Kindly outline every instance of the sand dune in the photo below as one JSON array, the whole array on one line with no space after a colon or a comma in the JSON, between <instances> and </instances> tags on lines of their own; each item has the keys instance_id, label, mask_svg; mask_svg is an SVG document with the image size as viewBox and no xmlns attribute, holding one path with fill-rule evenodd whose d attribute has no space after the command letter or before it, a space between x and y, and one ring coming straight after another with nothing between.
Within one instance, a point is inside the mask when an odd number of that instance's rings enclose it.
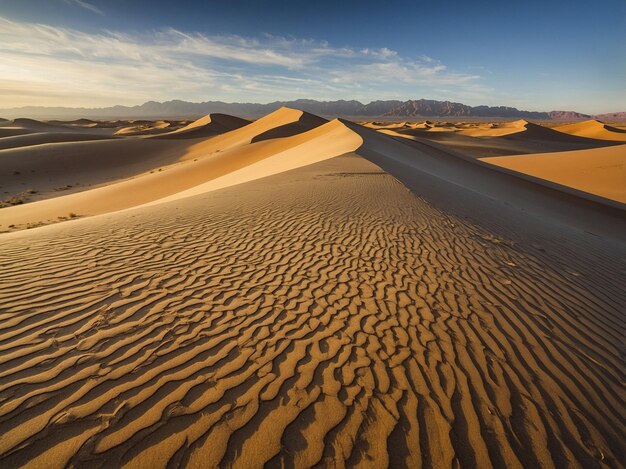
<instances>
[{"instance_id":1,"label":"sand dune","mask_svg":"<svg viewBox=\"0 0 626 469\"><path fill-rule=\"evenodd\" d=\"M433 122L429 121L421 122L408 122L403 122L361 122L360 124L365 127L377 130L404 131L414 129L430 130L435 126Z\"/></svg>"},{"instance_id":2,"label":"sand dune","mask_svg":"<svg viewBox=\"0 0 626 469\"><path fill-rule=\"evenodd\" d=\"M564 152L490 158L484 158L483 161L557 183L621 202L626 204L626 145L619 145L605 148Z\"/></svg>"},{"instance_id":3,"label":"sand dune","mask_svg":"<svg viewBox=\"0 0 626 469\"><path fill-rule=\"evenodd\" d=\"M94 128L101 129L112 129L116 130L124 127L128 127L132 125L147 125L153 122L151 121L123 120L113 120L111 121L94 121L90 124L86 124L82 127L94 129ZM177 127L186 125L187 121L167 121L177 126ZM82 125L78 125L79 127Z\"/></svg>"},{"instance_id":4,"label":"sand dune","mask_svg":"<svg viewBox=\"0 0 626 469\"><path fill-rule=\"evenodd\" d=\"M51 132L31 133L24 135L8 136L0 139L0 150L53 143L86 141L108 139L113 137L99 134L79 133Z\"/></svg>"},{"instance_id":5,"label":"sand dune","mask_svg":"<svg viewBox=\"0 0 626 469\"><path fill-rule=\"evenodd\" d=\"M16 195L30 204L20 204L4 209L0 218L0 228L34 226L65 219L71 213L85 216L114 211L163 200L171 200L221 188L273 174L355 150L363 140L357 136L349 137L344 124L337 122L319 125L326 120L300 111L283 108L259 120L229 132L203 140L195 139L163 147L141 143L133 145L122 143L114 147L103 142L70 146L55 146L46 152L28 150L0 155L0 164L6 168L3 187L10 198ZM412 140L409 148L383 136L382 144L378 142L378 134L370 130L364 152L380 144L390 151L413 158L424 150L427 141L404 134ZM601 169L596 183L589 183L586 192L620 201L619 172L613 172L610 185L602 179L607 170ZM585 190L574 178L580 168L577 163L568 172L569 176L543 178L581 190ZM514 126L529 134L559 133L519 120ZM124 161L132 151L142 152L145 159L121 166L107 156L114 151L118 161ZM64 179L66 163L75 168L71 175L78 181L68 182ZM210 118L187 127L191 131L210 123ZM394 136L402 135L395 130L383 129L378 131ZM444 147L431 147L428 151L448 152ZM358 135L363 127L348 124ZM291 136L287 136L307 127L313 129ZM518 146L506 149L518 153L523 149ZM465 169L453 171L477 171L471 165ZM541 178L539 173L525 171L529 175ZM499 187L497 197L507 197ZM26 189L37 192L24 197ZM402 122L402 129L413 127ZM492 151L503 150L502 146L497 146ZM504 179L498 177L496 187ZM459 136L463 140L471 137Z\"/></svg>"},{"instance_id":6,"label":"sand dune","mask_svg":"<svg viewBox=\"0 0 626 469\"><path fill-rule=\"evenodd\" d=\"M0 150L0 190L8 197L30 188L38 192L29 199L34 200L42 198L57 197L75 191L85 190L92 186L114 182L127 178L177 162L194 148L187 142L157 142L144 139L111 139L105 140L58 143ZM4 218L1 211L0 218Z\"/></svg>"},{"instance_id":7,"label":"sand dune","mask_svg":"<svg viewBox=\"0 0 626 469\"><path fill-rule=\"evenodd\" d=\"M255 135L252 137L251 142L256 142L264 140L291 136L302 132L307 131L324 124L327 120L309 113L284 107L254 122L255 125L251 126L250 130L254 129Z\"/></svg>"},{"instance_id":8,"label":"sand dune","mask_svg":"<svg viewBox=\"0 0 626 469\"><path fill-rule=\"evenodd\" d=\"M496 156L576 150L602 147L618 144L616 142L564 134L548 128L522 120L513 122L497 123L443 123L405 126L401 128L375 127L379 132L396 137L417 141L424 139L435 141L450 147L468 156L479 158Z\"/></svg>"},{"instance_id":9,"label":"sand dune","mask_svg":"<svg viewBox=\"0 0 626 469\"><path fill-rule=\"evenodd\" d=\"M72 128L71 127L59 124L53 124L27 118L17 118L13 120L13 125L17 127L21 127L28 130L44 132L73 132L77 130Z\"/></svg>"},{"instance_id":10,"label":"sand dune","mask_svg":"<svg viewBox=\"0 0 626 469\"><path fill-rule=\"evenodd\" d=\"M550 128L546 127L523 120L517 120L517 121L485 125L481 125L475 128L464 129L459 131L460 134L475 137L499 137L513 139L519 139L519 138L549 141L579 143L583 144L588 143L594 143L586 138L574 135L568 135Z\"/></svg>"},{"instance_id":11,"label":"sand dune","mask_svg":"<svg viewBox=\"0 0 626 469\"><path fill-rule=\"evenodd\" d=\"M424 122L422 123L416 123L416 124L412 126L412 128L417 129L430 129L432 128L432 124L427 123L429 122Z\"/></svg>"},{"instance_id":12,"label":"sand dune","mask_svg":"<svg viewBox=\"0 0 626 469\"><path fill-rule=\"evenodd\" d=\"M153 138L189 138L210 137L240 128L250 123L250 121L233 116L215 113L203 117L179 129L160 135Z\"/></svg>"},{"instance_id":13,"label":"sand dune","mask_svg":"<svg viewBox=\"0 0 626 469\"><path fill-rule=\"evenodd\" d=\"M299 139L287 139L267 145L257 145L250 151L218 154L273 137L284 137L318 127L328 121L301 111L283 108L261 119L225 134L207 139L187 139L162 143L153 139L73 143L0 151L0 188L4 193L5 205L15 205L0 213L0 230L11 226L24 227L66 219L70 213L83 216L128 208L162 198L203 183L301 143ZM220 115L218 119L222 126L240 124L242 120ZM100 188L94 193L82 193L105 183L113 183L112 187ZM181 162L195 163L200 162L194 167L167 167ZM130 181L125 180L140 175L141 179ZM137 125L149 125L145 122L136 121ZM168 175L159 174L168 168ZM25 203L40 201L34 206Z\"/></svg>"},{"instance_id":14,"label":"sand dune","mask_svg":"<svg viewBox=\"0 0 626 469\"><path fill-rule=\"evenodd\" d=\"M0 462L11 467L55 461L61 466L97 463L109 466L261 467L268 466L411 467L617 467L623 450L620 360L623 294L619 271L624 249L582 232L562 231L525 213L461 192L500 228L484 226L418 198L380 168L356 156L344 156L257 181L156 206L5 235L0 246L3 321L0 326L1 372Z\"/></svg>"},{"instance_id":15,"label":"sand dune","mask_svg":"<svg viewBox=\"0 0 626 469\"><path fill-rule=\"evenodd\" d=\"M380 133L346 121L346 126L361 136L365 143L356 152L369 159L421 194L427 194L431 189L435 191L433 197L442 202L446 201L454 205L463 204L463 200L456 200L453 188L460 187L472 193L474 197L485 197L568 226L604 236L621 239L626 228L625 208L623 204L601 197L530 176L514 172L469 158L442 145L426 140L407 142L403 139L392 139Z\"/></svg>"},{"instance_id":16,"label":"sand dune","mask_svg":"<svg viewBox=\"0 0 626 469\"><path fill-rule=\"evenodd\" d=\"M492 137L501 136L530 131L537 131L537 127L542 127L522 119L516 121L493 124L486 124L474 126L460 131L461 134L476 137Z\"/></svg>"},{"instance_id":17,"label":"sand dune","mask_svg":"<svg viewBox=\"0 0 626 469\"><path fill-rule=\"evenodd\" d=\"M164 169L63 197L0 210L1 221L36 211L82 203L87 213L109 213L0 235L0 467L9 467L263 467L619 467L624 453L623 351L626 221L624 204L468 157L435 141L394 137L343 120L326 121L286 108L246 126L206 140L136 138L94 142L67 143L0 151L0 163L7 154L13 163L37 156L32 149L43 149L37 172L66 154L53 149L83 146L85 174L100 174L107 154L127 153L109 166L125 168L131 154L148 166L162 158L170 163ZM574 151L553 165L550 155L537 155L535 166L587 168L591 155ZM603 157L625 145L597 150Z\"/></svg>"},{"instance_id":18,"label":"sand dune","mask_svg":"<svg viewBox=\"0 0 626 469\"><path fill-rule=\"evenodd\" d=\"M115 135L131 136L140 135L148 135L157 134L169 131L171 126L170 122L161 120L161 121L152 122L135 124L129 126L123 127L115 131Z\"/></svg>"},{"instance_id":19,"label":"sand dune","mask_svg":"<svg viewBox=\"0 0 626 469\"><path fill-rule=\"evenodd\" d=\"M289 137L315 128L327 122L327 120L302 111L283 107L272 113L235 130L214 137L204 142L202 147L205 154L212 154L268 139ZM190 159L193 155L189 155L186 159Z\"/></svg>"},{"instance_id":20,"label":"sand dune","mask_svg":"<svg viewBox=\"0 0 626 469\"><path fill-rule=\"evenodd\" d=\"M610 126L596 120L591 120L577 123L554 127L554 130L567 134L602 140L617 141L626 141L626 131L615 127Z\"/></svg>"},{"instance_id":21,"label":"sand dune","mask_svg":"<svg viewBox=\"0 0 626 469\"><path fill-rule=\"evenodd\" d=\"M69 125L72 126L84 127L89 128L97 127L102 123L97 121L89 119L81 118L82 119L69 120L65 121L59 120L52 120L48 122L52 124L57 124L67 126Z\"/></svg>"},{"instance_id":22,"label":"sand dune","mask_svg":"<svg viewBox=\"0 0 626 469\"><path fill-rule=\"evenodd\" d=\"M0 126L0 138L3 138L34 133L35 131L16 126Z\"/></svg>"},{"instance_id":23,"label":"sand dune","mask_svg":"<svg viewBox=\"0 0 626 469\"><path fill-rule=\"evenodd\" d=\"M67 218L70 213L82 216L92 215L125 209L155 201L169 196L180 197L258 178L336 156L354 150L362 141L338 121L332 121L306 132L289 137L265 140L244 146L235 146L222 152L216 149L215 137L187 148L183 151L180 145L161 150L160 162L177 154L179 163L163 167L158 171L142 174L130 179L79 192L6 208L0 211L0 230L13 226L19 228L40 224L46 224ZM234 135L226 143L239 140L242 136ZM92 168L86 168L87 175L94 172ZM96 158L93 152L92 159L102 162L102 158ZM134 146L147 152L150 148ZM155 160L151 159L145 162L153 165ZM158 141L151 140L152 145L159 145ZM221 146L225 142L217 142ZM232 132L238 132L244 128Z\"/></svg>"},{"instance_id":24,"label":"sand dune","mask_svg":"<svg viewBox=\"0 0 626 469\"><path fill-rule=\"evenodd\" d=\"M96 135L112 135L115 131L121 127L129 125L128 121L116 121L98 122L85 119L80 119L73 121L50 121L46 122L25 118L19 118L14 120L0 123L0 138L30 134L49 134L58 136L59 139L61 134L67 134L69 140L78 138L77 135L85 135L89 134Z\"/></svg>"},{"instance_id":25,"label":"sand dune","mask_svg":"<svg viewBox=\"0 0 626 469\"><path fill-rule=\"evenodd\" d=\"M373 121L375 122L363 122L362 124L364 127L376 129L390 129L390 130L406 128L412 126L412 124L406 121L402 122L379 122Z\"/></svg>"},{"instance_id":26,"label":"sand dune","mask_svg":"<svg viewBox=\"0 0 626 469\"><path fill-rule=\"evenodd\" d=\"M165 201L175 200L243 183L283 172L338 156L355 150L360 147L363 142L359 136L349 130L340 120L336 119L309 131L292 137L284 137L272 142L253 144L245 148L246 164L238 169L232 169L227 173L192 188L153 202L158 203ZM233 156L229 153L228 157L232 165ZM261 154L251 159L255 153Z\"/></svg>"}]
</instances>

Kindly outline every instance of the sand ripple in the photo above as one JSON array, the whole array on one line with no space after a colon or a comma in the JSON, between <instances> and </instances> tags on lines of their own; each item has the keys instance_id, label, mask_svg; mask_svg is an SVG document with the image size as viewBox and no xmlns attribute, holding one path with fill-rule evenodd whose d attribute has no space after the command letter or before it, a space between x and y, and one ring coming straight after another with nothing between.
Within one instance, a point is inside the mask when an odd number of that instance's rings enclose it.
<instances>
[{"instance_id":1,"label":"sand ripple","mask_svg":"<svg viewBox=\"0 0 626 469\"><path fill-rule=\"evenodd\" d=\"M0 465L127 467L330 467L617 467L624 448L623 364L620 357L624 328L623 253L588 236L566 239L555 236L529 243L488 230L430 205L372 164L355 156L345 156L262 180L167 204L6 235L0 249Z\"/></svg>"}]
</instances>

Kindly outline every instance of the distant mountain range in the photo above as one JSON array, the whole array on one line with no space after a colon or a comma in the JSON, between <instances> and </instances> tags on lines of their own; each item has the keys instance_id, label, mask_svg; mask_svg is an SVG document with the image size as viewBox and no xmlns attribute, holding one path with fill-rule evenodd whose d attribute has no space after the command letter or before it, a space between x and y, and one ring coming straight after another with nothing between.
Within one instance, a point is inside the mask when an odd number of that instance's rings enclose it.
<instances>
[{"instance_id":1,"label":"distant mountain range","mask_svg":"<svg viewBox=\"0 0 626 469\"><path fill-rule=\"evenodd\" d=\"M302 99L293 101L278 101L266 104L250 103L227 103L219 101L211 101L195 103L178 100L163 102L150 101L138 106L117 106L98 108L48 107L30 106L8 109L0 109L0 117L9 118L27 117L45 119L60 119L91 118L109 119L122 118L191 118L213 113L230 114L241 117L257 117L268 114L283 106L295 108L326 117L396 118L430 118L434 117L451 118L510 118L568 120L575 120L592 118L617 120L626 118L626 112L620 112L593 116L571 111L540 112L519 110L512 107L471 106L448 101L424 100L426 99L402 101L397 100L375 101L365 104L355 100L321 101Z\"/></svg>"}]
</instances>

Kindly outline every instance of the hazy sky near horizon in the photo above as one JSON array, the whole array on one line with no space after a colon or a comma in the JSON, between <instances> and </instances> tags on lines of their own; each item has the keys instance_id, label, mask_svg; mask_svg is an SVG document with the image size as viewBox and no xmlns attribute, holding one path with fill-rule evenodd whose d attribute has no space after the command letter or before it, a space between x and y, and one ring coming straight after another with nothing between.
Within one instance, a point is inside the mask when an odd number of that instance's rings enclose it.
<instances>
[{"instance_id":1,"label":"hazy sky near horizon","mask_svg":"<svg viewBox=\"0 0 626 469\"><path fill-rule=\"evenodd\" d=\"M397 1L250 1L0 0L0 108L29 105L98 107L119 104L132 105L154 100L266 102L302 98L326 100L427 99L451 100L473 105L507 105L529 110L572 110L594 113L626 111L626 4L624 0L587 1L575 0L447 2Z\"/></svg>"}]
</instances>

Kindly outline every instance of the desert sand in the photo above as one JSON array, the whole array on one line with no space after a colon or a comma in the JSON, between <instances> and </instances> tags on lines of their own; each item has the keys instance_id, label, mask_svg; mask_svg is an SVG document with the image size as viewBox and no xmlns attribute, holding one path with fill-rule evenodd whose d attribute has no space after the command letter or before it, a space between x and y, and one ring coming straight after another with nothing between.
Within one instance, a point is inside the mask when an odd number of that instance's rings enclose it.
<instances>
[{"instance_id":1,"label":"desert sand","mask_svg":"<svg viewBox=\"0 0 626 469\"><path fill-rule=\"evenodd\" d=\"M623 183L625 146L617 140L564 132L530 124L355 123L339 119L327 120L285 107L251 123L217 114L192 122L153 123L116 122L35 123L26 121L0 123L0 144L22 128L33 143L0 149L0 188L8 200L0 211L0 436L0 467L315 467L620 467L624 453L623 352L626 270L626 209Z\"/></svg>"},{"instance_id":2,"label":"desert sand","mask_svg":"<svg viewBox=\"0 0 626 469\"><path fill-rule=\"evenodd\" d=\"M626 142L626 130L608 125L596 120L591 120L578 123L568 124L553 128L558 131L566 134L579 136L603 140L617 141Z\"/></svg>"},{"instance_id":3,"label":"desert sand","mask_svg":"<svg viewBox=\"0 0 626 469\"><path fill-rule=\"evenodd\" d=\"M569 187L610 199L626 204L626 145L621 145L589 150L569 151L550 153L515 156L505 156L481 159L483 161L557 183Z\"/></svg>"},{"instance_id":4,"label":"desert sand","mask_svg":"<svg viewBox=\"0 0 626 469\"><path fill-rule=\"evenodd\" d=\"M158 138L192 138L213 136L240 128L249 124L250 121L236 117L222 114L210 114L194 121L186 126L177 129L160 135Z\"/></svg>"},{"instance_id":5,"label":"desert sand","mask_svg":"<svg viewBox=\"0 0 626 469\"><path fill-rule=\"evenodd\" d=\"M369 122L361 123L366 127L371 128L385 134L410 140L425 139L441 143L466 155L480 158L492 156L513 155L588 149L620 144L624 134L618 128L607 126L615 131L601 133L605 138L599 138L600 133L590 133L582 135L560 131L564 126L550 127L529 122L524 119L510 122L433 122L429 121L412 123L404 122L398 124L381 122Z\"/></svg>"}]
</instances>

